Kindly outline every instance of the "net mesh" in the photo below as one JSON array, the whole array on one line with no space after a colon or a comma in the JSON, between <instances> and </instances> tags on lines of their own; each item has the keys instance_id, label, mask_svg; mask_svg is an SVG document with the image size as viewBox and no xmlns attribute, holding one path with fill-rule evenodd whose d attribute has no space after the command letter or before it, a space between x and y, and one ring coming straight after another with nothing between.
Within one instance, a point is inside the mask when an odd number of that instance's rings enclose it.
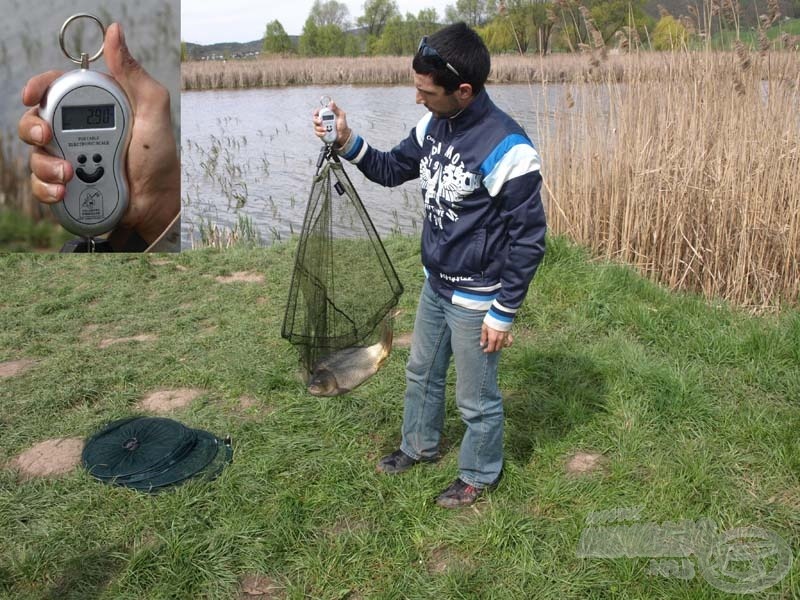
<instances>
[{"instance_id":1,"label":"net mesh","mask_svg":"<svg viewBox=\"0 0 800 600\"><path fill-rule=\"evenodd\" d=\"M302 365L310 372L319 359L337 350L365 342L397 303L403 288L374 226L359 197L337 157L326 153L321 155L317 174L313 181L299 242L282 331L282 336L298 348Z\"/></svg>"}]
</instances>

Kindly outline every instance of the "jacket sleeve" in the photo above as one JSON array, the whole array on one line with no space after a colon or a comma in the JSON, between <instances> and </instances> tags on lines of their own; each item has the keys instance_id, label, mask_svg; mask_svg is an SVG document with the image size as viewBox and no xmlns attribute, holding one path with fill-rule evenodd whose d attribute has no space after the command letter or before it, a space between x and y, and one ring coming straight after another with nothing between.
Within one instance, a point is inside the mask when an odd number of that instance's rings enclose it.
<instances>
[{"instance_id":1,"label":"jacket sleeve","mask_svg":"<svg viewBox=\"0 0 800 600\"><path fill-rule=\"evenodd\" d=\"M364 139L354 133L344 147L339 150L339 155L357 166L362 173L370 180L384 186L393 187L419 177L419 165L422 158L422 144L419 133L422 122L427 123L427 119L423 119L411 132L409 136L388 152L382 152L370 147Z\"/></svg>"},{"instance_id":2,"label":"jacket sleeve","mask_svg":"<svg viewBox=\"0 0 800 600\"><path fill-rule=\"evenodd\" d=\"M489 191L500 203L500 212L508 237L508 249L500 280L502 285L501 291L484 318L484 323L494 329L505 331L510 330L514 318L526 295L528 288L544 255L545 249L546 219L541 197L542 178L539 170L540 162L539 155L528 141L513 147L506 154L485 177L484 183Z\"/></svg>"}]
</instances>

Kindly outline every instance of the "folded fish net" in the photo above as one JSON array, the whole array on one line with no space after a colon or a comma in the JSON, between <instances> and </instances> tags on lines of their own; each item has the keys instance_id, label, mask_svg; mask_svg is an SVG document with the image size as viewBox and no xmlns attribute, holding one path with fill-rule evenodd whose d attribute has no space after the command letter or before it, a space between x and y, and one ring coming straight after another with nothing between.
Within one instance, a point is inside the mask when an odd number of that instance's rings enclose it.
<instances>
[{"instance_id":1,"label":"folded fish net","mask_svg":"<svg viewBox=\"0 0 800 600\"><path fill-rule=\"evenodd\" d=\"M232 459L232 448L230 443L220 440L207 431L189 428L174 420L156 417L132 417L115 421L107 425L88 440L82 452L82 463L91 475L102 482L153 493L182 484L192 479L210 480L215 478Z\"/></svg>"},{"instance_id":2,"label":"folded fish net","mask_svg":"<svg viewBox=\"0 0 800 600\"><path fill-rule=\"evenodd\" d=\"M282 336L298 348L302 365L310 372L320 358L343 348L364 343L397 303L403 291L403 287L369 216L338 158L327 149L323 149L314 178L298 246L282 331Z\"/></svg>"}]
</instances>

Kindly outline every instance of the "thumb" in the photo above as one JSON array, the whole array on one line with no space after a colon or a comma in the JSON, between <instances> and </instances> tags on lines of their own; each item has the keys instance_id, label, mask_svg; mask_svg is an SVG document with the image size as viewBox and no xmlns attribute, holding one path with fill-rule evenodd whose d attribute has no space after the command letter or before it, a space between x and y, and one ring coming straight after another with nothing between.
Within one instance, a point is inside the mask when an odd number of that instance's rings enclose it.
<instances>
[{"instance_id":1,"label":"thumb","mask_svg":"<svg viewBox=\"0 0 800 600\"><path fill-rule=\"evenodd\" d=\"M333 112L337 117L341 115L342 111L334 101L331 101L328 106Z\"/></svg>"},{"instance_id":2,"label":"thumb","mask_svg":"<svg viewBox=\"0 0 800 600\"><path fill-rule=\"evenodd\" d=\"M147 72L131 55L126 43L124 33L119 23L114 23L106 30L104 57L111 74L124 90L137 110L150 104L164 101L165 88L150 76Z\"/></svg>"},{"instance_id":3,"label":"thumb","mask_svg":"<svg viewBox=\"0 0 800 600\"><path fill-rule=\"evenodd\" d=\"M488 330L486 325L482 323L480 341L480 345L481 347L485 347L487 345L488 341Z\"/></svg>"}]
</instances>

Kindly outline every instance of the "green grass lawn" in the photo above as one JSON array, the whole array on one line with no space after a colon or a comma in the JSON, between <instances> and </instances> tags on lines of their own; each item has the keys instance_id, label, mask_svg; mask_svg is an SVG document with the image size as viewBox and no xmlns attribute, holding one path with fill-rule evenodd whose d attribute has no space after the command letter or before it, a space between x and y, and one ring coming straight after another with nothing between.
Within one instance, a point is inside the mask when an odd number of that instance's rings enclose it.
<instances>
[{"instance_id":1,"label":"green grass lawn","mask_svg":"<svg viewBox=\"0 0 800 600\"><path fill-rule=\"evenodd\" d=\"M576 556L582 531L620 508L644 524L709 519L723 532L752 525L774 533L800 554L800 310L757 318L689 296L671 294L622 267L595 262L561 239L554 239L515 326L517 342L501 359L501 383L506 403L506 468L501 487L471 510L445 511L431 501L455 477L462 424L456 412L450 380L443 460L392 478L375 473L375 461L398 446L407 348L395 348L384 369L352 394L336 398L312 398L295 377L297 354L279 335L292 264L291 243L265 250L195 251L172 256L0 256L0 362L28 358L37 362L27 373L0 380L0 464L46 438L88 436L107 421L136 413L135 403L154 390L190 387L203 390L193 405L172 414L184 423L234 438L234 461L214 483L191 483L156 497L99 484L80 469L60 479L24 481L0 468L0 598L147 599L239 598L242 577L259 574L281 588L264 598L684 598L738 598L708 583L694 555L673 563L651 563L651 556L604 558ZM390 238L385 243L406 289L395 333L410 331L422 279L417 240ZM568 457L578 451L605 455L604 468L581 476L566 473ZM800 598L800 567L791 571L757 598ZM263 273L264 283L218 283L215 277L241 271ZM697 572L693 578L664 577L654 571L678 563ZM153 335L152 341L118 343L100 350L98 339ZM243 396L256 402L242 409Z\"/></svg>"}]
</instances>

